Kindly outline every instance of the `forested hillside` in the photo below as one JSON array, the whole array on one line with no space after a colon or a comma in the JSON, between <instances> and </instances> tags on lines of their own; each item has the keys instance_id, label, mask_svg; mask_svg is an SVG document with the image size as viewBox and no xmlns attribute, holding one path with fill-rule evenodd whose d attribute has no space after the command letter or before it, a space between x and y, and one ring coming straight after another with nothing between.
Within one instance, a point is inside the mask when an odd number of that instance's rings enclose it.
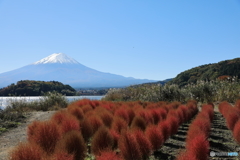
<instances>
[{"instance_id":1,"label":"forested hillside","mask_svg":"<svg viewBox=\"0 0 240 160\"><path fill-rule=\"evenodd\" d=\"M196 83L198 79L199 80L214 80L218 78L223 78L236 76L240 77L240 58L234 58L236 59L222 61L218 63L208 64L199 66L182 72L176 76L173 80L168 83L173 84L178 84L179 86L183 86L189 83Z\"/></svg>"},{"instance_id":2,"label":"forested hillside","mask_svg":"<svg viewBox=\"0 0 240 160\"><path fill-rule=\"evenodd\" d=\"M51 91L55 91L67 96L71 96L76 94L76 91L71 86L62 84L61 82L53 81L51 81L47 82L43 81L23 80L22 81L18 81L16 84L12 84L4 88L0 89L0 96L38 96L42 95L47 92Z\"/></svg>"}]
</instances>

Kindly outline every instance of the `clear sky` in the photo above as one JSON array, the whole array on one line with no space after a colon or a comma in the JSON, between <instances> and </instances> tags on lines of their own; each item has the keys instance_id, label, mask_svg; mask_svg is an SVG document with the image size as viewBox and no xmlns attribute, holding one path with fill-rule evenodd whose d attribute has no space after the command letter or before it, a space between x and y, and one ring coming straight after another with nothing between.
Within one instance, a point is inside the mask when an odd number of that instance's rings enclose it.
<instances>
[{"instance_id":1,"label":"clear sky","mask_svg":"<svg viewBox=\"0 0 240 160\"><path fill-rule=\"evenodd\" d=\"M188 69L204 64L215 63L224 60L240 57L240 0L0 0L0 73L16 69L34 62L46 57L54 53L63 53L75 59L82 64L89 67L103 72L107 72L122 75L128 77L156 80L162 80L175 77L179 73Z\"/></svg>"}]
</instances>

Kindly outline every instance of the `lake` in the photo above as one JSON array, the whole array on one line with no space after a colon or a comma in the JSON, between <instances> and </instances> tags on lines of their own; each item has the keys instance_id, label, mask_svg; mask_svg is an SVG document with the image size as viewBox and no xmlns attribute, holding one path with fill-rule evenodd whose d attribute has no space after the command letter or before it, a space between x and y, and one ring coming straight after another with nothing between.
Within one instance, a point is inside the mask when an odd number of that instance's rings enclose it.
<instances>
[{"instance_id":1,"label":"lake","mask_svg":"<svg viewBox=\"0 0 240 160\"><path fill-rule=\"evenodd\" d=\"M4 109L8 104L10 100L25 100L30 102L31 101L39 100L42 97L40 96L29 96L25 97L0 97L0 109ZM86 98L92 100L99 100L105 96L66 96L66 98L69 102L82 99Z\"/></svg>"}]
</instances>

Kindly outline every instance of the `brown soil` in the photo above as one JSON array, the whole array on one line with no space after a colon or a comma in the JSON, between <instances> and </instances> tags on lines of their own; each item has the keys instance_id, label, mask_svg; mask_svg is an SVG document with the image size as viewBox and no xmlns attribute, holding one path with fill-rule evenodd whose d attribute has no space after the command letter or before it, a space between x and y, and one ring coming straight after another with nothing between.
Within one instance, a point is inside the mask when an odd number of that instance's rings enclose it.
<instances>
[{"instance_id":1,"label":"brown soil","mask_svg":"<svg viewBox=\"0 0 240 160\"><path fill-rule=\"evenodd\" d=\"M10 150L11 151L19 142L23 142L27 140L27 134L26 130L28 125L35 120L44 121L44 120L48 120L55 111L49 111L45 112L39 111L37 112L30 112L28 118L21 124L16 128L11 129L8 131L0 135L0 160L7 160L8 158L7 159Z\"/></svg>"}]
</instances>

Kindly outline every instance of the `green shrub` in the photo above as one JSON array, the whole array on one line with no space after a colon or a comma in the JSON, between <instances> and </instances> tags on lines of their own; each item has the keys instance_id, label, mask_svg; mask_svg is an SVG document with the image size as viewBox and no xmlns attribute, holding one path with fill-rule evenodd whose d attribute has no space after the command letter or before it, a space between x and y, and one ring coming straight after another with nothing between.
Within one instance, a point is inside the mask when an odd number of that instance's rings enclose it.
<instances>
[{"instance_id":1,"label":"green shrub","mask_svg":"<svg viewBox=\"0 0 240 160\"><path fill-rule=\"evenodd\" d=\"M55 92L50 92L46 93L43 97L38 100L28 102L25 98L19 99L10 99L8 103L8 105L5 110L9 110L17 112L23 112L31 110L42 111L54 110L60 108L65 108L68 104L68 103L67 99L63 95L59 93L54 91Z\"/></svg>"}]
</instances>

